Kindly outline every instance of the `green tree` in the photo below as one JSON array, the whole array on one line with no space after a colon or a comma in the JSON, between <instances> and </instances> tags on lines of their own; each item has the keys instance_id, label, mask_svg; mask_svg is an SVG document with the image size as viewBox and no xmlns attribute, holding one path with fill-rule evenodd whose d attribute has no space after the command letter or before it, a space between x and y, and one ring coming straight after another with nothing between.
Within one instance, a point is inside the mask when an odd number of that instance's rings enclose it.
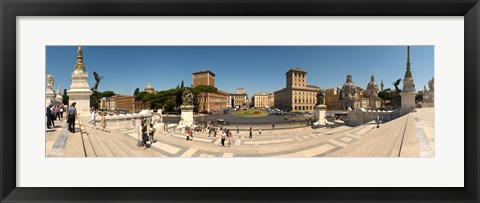
<instances>
[{"instance_id":1,"label":"green tree","mask_svg":"<svg viewBox=\"0 0 480 203\"><path fill-rule=\"evenodd\" d=\"M182 80L180 88L184 88L184 81Z\"/></svg>"},{"instance_id":2,"label":"green tree","mask_svg":"<svg viewBox=\"0 0 480 203\"><path fill-rule=\"evenodd\" d=\"M183 103L183 93L185 90L185 88L183 87L177 89L176 88L177 93L176 91L175 97L176 109L177 111L181 110L179 109L180 107ZM182 81L182 86L183 86L183 79Z\"/></svg>"},{"instance_id":3,"label":"green tree","mask_svg":"<svg viewBox=\"0 0 480 203\"><path fill-rule=\"evenodd\" d=\"M67 91L65 88L63 94L62 98L62 102L64 105L68 105L69 103L69 96L67 95Z\"/></svg>"},{"instance_id":4,"label":"green tree","mask_svg":"<svg viewBox=\"0 0 480 203\"><path fill-rule=\"evenodd\" d=\"M171 98L169 99L165 102L165 110L167 111L171 111L169 112L176 110L174 109L176 105L175 101Z\"/></svg>"},{"instance_id":5,"label":"green tree","mask_svg":"<svg viewBox=\"0 0 480 203\"><path fill-rule=\"evenodd\" d=\"M423 92L421 91L419 91L415 97L416 104L417 103L423 101Z\"/></svg>"},{"instance_id":6,"label":"green tree","mask_svg":"<svg viewBox=\"0 0 480 203\"><path fill-rule=\"evenodd\" d=\"M108 105L111 105L110 104L110 98L116 94L112 91L105 91L100 93L101 97L105 97L108 103ZM109 110L111 107L109 106Z\"/></svg>"},{"instance_id":7,"label":"green tree","mask_svg":"<svg viewBox=\"0 0 480 203\"><path fill-rule=\"evenodd\" d=\"M199 101L203 101L203 105L200 109L204 112L206 111L206 104L207 98L209 93L215 93L219 90L218 89L212 86L204 85L200 85L193 88L192 89L192 93L198 97Z\"/></svg>"},{"instance_id":8,"label":"green tree","mask_svg":"<svg viewBox=\"0 0 480 203\"><path fill-rule=\"evenodd\" d=\"M140 92L139 88L136 88L134 91L133 95L135 96L136 95Z\"/></svg>"},{"instance_id":9,"label":"green tree","mask_svg":"<svg viewBox=\"0 0 480 203\"><path fill-rule=\"evenodd\" d=\"M378 93L378 97L382 99L382 107L383 105L385 100L389 100L390 101L392 106L395 106L400 105L400 95L396 94L394 91L388 90L383 90L385 91L381 91Z\"/></svg>"},{"instance_id":10,"label":"green tree","mask_svg":"<svg viewBox=\"0 0 480 203\"><path fill-rule=\"evenodd\" d=\"M250 105L248 106L253 107L254 107L255 99L255 97L253 96L251 98Z\"/></svg>"}]
</instances>

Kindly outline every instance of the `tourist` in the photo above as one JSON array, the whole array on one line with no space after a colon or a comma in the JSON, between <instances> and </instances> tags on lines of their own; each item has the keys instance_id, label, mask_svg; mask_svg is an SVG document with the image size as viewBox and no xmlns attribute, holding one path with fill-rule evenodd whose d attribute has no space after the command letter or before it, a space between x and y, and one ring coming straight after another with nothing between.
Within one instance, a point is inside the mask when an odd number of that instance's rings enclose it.
<instances>
[{"instance_id":1,"label":"tourist","mask_svg":"<svg viewBox=\"0 0 480 203\"><path fill-rule=\"evenodd\" d=\"M135 123L135 118L132 118L131 121L131 127L134 128L135 128L136 124Z\"/></svg>"},{"instance_id":2,"label":"tourist","mask_svg":"<svg viewBox=\"0 0 480 203\"><path fill-rule=\"evenodd\" d=\"M60 110L59 109L60 113L60 118L63 118L63 113L64 111L62 106L59 106Z\"/></svg>"},{"instance_id":3,"label":"tourist","mask_svg":"<svg viewBox=\"0 0 480 203\"><path fill-rule=\"evenodd\" d=\"M260 128L258 129L259 135L261 135L261 129Z\"/></svg>"},{"instance_id":4,"label":"tourist","mask_svg":"<svg viewBox=\"0 0 480 203\"><path fill-rule=\"evenodd\" d=\"M52 127L52 120L51 122L52 116L51 105L49 105L48 107L47 105L46 111L47 125L47 129L51 129Z\"/></svg>"},{"instance_id":5,"label":"tourist","mask_svg":"<svg viewBox=\"0 0 480 203\"><path fill-rule=\"evenodd\" d=\"M185 126L186 137L186 141L189 141L190 137L189 135L190 133L190 128L186 127Z\"/></svg>"},{"instance_id":6,"label":"tourist","mask_svg":"<svg viewBox=\"0 0 480 203\"><path fill-rule=\"evenodd\" d=\"M225 147L226 131L224 129L221 136L221 141L222 147Z\"/></svg>"},{"instance_id":7,"label":"tourist","mask_svg":"<svg viewBox=\"0 0 480 203\"><path fill-rule=\"evenodd\" d=\"M212 137L211 136L212 131L211 126L209 126L207 127L208 131L208 137Z\"/></svg>"},{"instance_id":8,"label":"tourist","mask_svg":"<svg viewBox=\"0 0 480 203\"><path fill-rule=\"evenodd\" d=\"M193 127L190 127L190 132L189 137L190 135L190 141L193 141L194 131L195 131L195 127L191 126Z\"/></svg>"},{"instance_id":9,"label":"tourist","mask_svg":"<svg viewBox=\"0 0 480 203\"><path fill-rule=\"evenodd\" d=\"M68 121L67 119L68 125L68 130L73 133L75 133L75 120L78 119L77 111L75 107L76 106L76 102L73 102L68 110L68 116L67 114Z\"/></svg>"},{"instance_id":10,"label":"tourist","mask_svg":"<svg viewBox=\"0 0 480 203\"><path fill-rule=\"evenodd\" d=\"M56 118L59 120L61 120L60 113L60 106L57 105L56 108Z\"/></svg>"},{"instance_id":11,"label":"tourist","mask_svg":"<svg viewBox=\"0 0 480 203\"><path fill-rule=\"evenodd\" d=\"M89 124L90 122L91 127L96 127L95 115L95 111L94 113L93 109L90 109L90 119Z\"/></svg>"},{"instance_id":12,"label":"tourist","mask_svg":"<svg viewBox=\"0 0 480 203\"><path fill-rule=\"evenodd\" d=\"M252 128L252 127L250 127L249 132L249 137L251 140L253 135Z\"/></svg>"},{"instance_id":13,"label":"tourist","mask_svg":"<svg viewBox=\"0 0 480 203\"><path fill-rule=\"evenodd\" d=\"M237 131L236 133L238 134L239 132L239 128L238 124L236 125Z\"/></svg>"},{"instance_id":14,"label":"tourist","mask_svg":"<svg viewBox=\"0 0 480 203\"><path fill-rule=\"evenodd\" d=\"M147 149L148 145L149 138L147 134L146 128L143 128L142 126L142 138L144 149L145 150Z\"/></svg>"},{"instance_id":15,"label":"tourist","mask_svg":"<svg viewBox=\"0 0 480 203\"><path fill-rule=\"evenodd\" d=\"M214 126L213 128L213 133L214 133L213 137L216 137L217 133L217 130Z\"/></svg>"},{"instance_id":16,"label":"tourist","mask_svg":"<svg viewBox=\"0 0 480 203\"><path fill-rule=\"evenodd\" d=\"M232 134L230 129L228 129L226 135L227 133L227 139L228 147L231 147L232 141Z\"/></svg>"},{"instance_id":17,"label":"tourist","mask_svg":"<svg viewBox=\"0 0 480 203\"><path fill-rule=\"evenodd\" d=\"M54 122L55 118L54 108L51 104L49 110L50 108L50 120L51 124L53 127L54 129L55 127L55 126Z\"/></svg>"},{"instance_id":18,"label":"tourist","mask_svg":"<svg viewBox=\"0 0 480 203\"><path fill-rule=\"evenodd\" d=\"M152 124L151 123L150 127L151 131L150 132L150 143L153 144L154 140L154 135L156 131L155 127L154 129Z\"/></svg>"},{"instance_id":19,"label":"tourist","mask_svg":"<svg viewBox=\"0 0 480 203\"><path fill-rule=\"evenodd\" d=\"M102 131L107 131L105 130L106 128L106 124L107 126L106 122L106 118L105 120L106 114L101 114L101 123L100 124L102 128Z\"/></svg>"},{"instance_id":20,"label":"tourist","mask_svg":"<svg viewBox=\"0 0 480 203\"><path fill-rule=\"evenodd\" d=\"M275 123L272 124L272 128L274 131L275 125Z\"/></svg>"}]
</instances>

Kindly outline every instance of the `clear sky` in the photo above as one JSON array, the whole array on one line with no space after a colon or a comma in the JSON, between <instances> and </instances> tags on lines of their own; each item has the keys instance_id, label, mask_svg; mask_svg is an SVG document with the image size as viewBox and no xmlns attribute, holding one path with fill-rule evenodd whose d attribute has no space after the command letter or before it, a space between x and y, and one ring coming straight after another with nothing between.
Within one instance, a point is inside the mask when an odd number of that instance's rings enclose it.
<instances>
[{"instance_id":1,"label":"clear sky","mask_svg":"<svg viewBox=\"0 0 480 203\"><path fill-rule=\"evenodd\" d=\"M235 92L236 88L243 87L250 98L253 94L262 92L271 93L285 87L285 74L290 68L299 67L307 71L307 84L317 86L321 88L331 88L343 85L349 72L353 77L354 83L365 89L373 73L379 86L383 77L385 88L393 88L392 83L396 80L404 77L407 57L407 46L402 46L83 46L85 68L89 73L88 81L91 88L94 83L93 74L95 70L103 79L99 85L99 91L113 90L115 93L132 95L136 87L143 91L149 81L156 90L163 90L174 88L184 80L185 86L190 86L192 81L192 73L202 70L210 70L216 74L216 87L222 91ZM59 86L68 90L71 84L71 73L75 65L78 46L46 46L46 74L52 74L55 78L54 90ZM434 46L411 46L410 53L412 73L417 91L422 89L434 75Z\"/></svg>"}]
</instances>

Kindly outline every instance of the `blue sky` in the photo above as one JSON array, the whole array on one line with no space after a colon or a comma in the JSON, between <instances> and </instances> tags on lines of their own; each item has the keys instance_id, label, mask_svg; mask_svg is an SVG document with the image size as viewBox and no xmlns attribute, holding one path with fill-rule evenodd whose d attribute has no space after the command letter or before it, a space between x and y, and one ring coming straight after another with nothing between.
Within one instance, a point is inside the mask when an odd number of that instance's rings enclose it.
<instances>
[{"instance_id":1,"label":"blue sky","mask_svg":"<svg viewBox=\"0 0 480 203\"><path fill-rule=\"evenodd\" d=\"M95 70L103 79L99 85L99 91L113 90L115 93L132 95L137 86L142 91L149 81L156 90L162 90L174 88L184 80L185 86L190 86L193 72L204 70L210 70L216 74L216 87L223 91L234 92L239 87L243 87L250 97L254 94L264 92L271 93L285 87L285 72L294 67L299 67L307 71L307 84L319 86L321 88L331 88L344 85L347 73L352 75L354 83L365 89L373 73L379 86L382 77L386 88L393 88L392 83L396 80L404 77L407 57L407 46L401 46L83 46L84 62L89 75L88 81L91 88L94 83L93 74ZM68 89L71 84L71 75L76 61L77 51L77 46L46 46L46 74L52 74L55 78L55 90L59 86L63 89ZM417 91L424 87L434 74L434 46L411 46L410 53L412 72Z\"/></svg>"}]
</instances>

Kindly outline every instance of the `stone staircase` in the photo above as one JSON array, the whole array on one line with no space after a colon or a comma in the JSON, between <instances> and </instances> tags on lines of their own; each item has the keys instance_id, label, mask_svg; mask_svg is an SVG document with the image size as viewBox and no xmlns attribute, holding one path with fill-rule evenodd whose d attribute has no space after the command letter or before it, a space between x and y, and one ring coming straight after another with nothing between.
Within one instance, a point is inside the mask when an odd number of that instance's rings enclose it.
<instances>
[{"instance_id":1,"label":"stone staircase","mask_svg":"<svg viewBox=\"0 0 480 203\"><path fill-rule=\"evenodd\" d=\"M398 157L406 155L403 151L407 148L412 149L407 155L413 156L418 155L415 151L415 146L411 146L405 142L405 137L404 135L406 131L411 131L412 127L411 122L413 118L408 114L388 122L380 125L380 128L376 128L376 124L362 124L371 126L372 130L365 136L344 148L334 153L330 154L330 156L364 157Z\"/></svg>"},{"instance_id":2,"label":"stone staircase","mask_svg":"<svg viewBox=\"0 0 480 203\"><path fill-rule=\"evenodd\" d=\"M65 152L65 157L161 157L164 156L154 150L148 149L146 150L142 147L137 147L137 140L131 137L118 133L112 133L103 131L87 125L80 124L80 133L70 134L72 143L77 143L66 147L66 148L71 150Z\"/></svg>"}]
</instances>

